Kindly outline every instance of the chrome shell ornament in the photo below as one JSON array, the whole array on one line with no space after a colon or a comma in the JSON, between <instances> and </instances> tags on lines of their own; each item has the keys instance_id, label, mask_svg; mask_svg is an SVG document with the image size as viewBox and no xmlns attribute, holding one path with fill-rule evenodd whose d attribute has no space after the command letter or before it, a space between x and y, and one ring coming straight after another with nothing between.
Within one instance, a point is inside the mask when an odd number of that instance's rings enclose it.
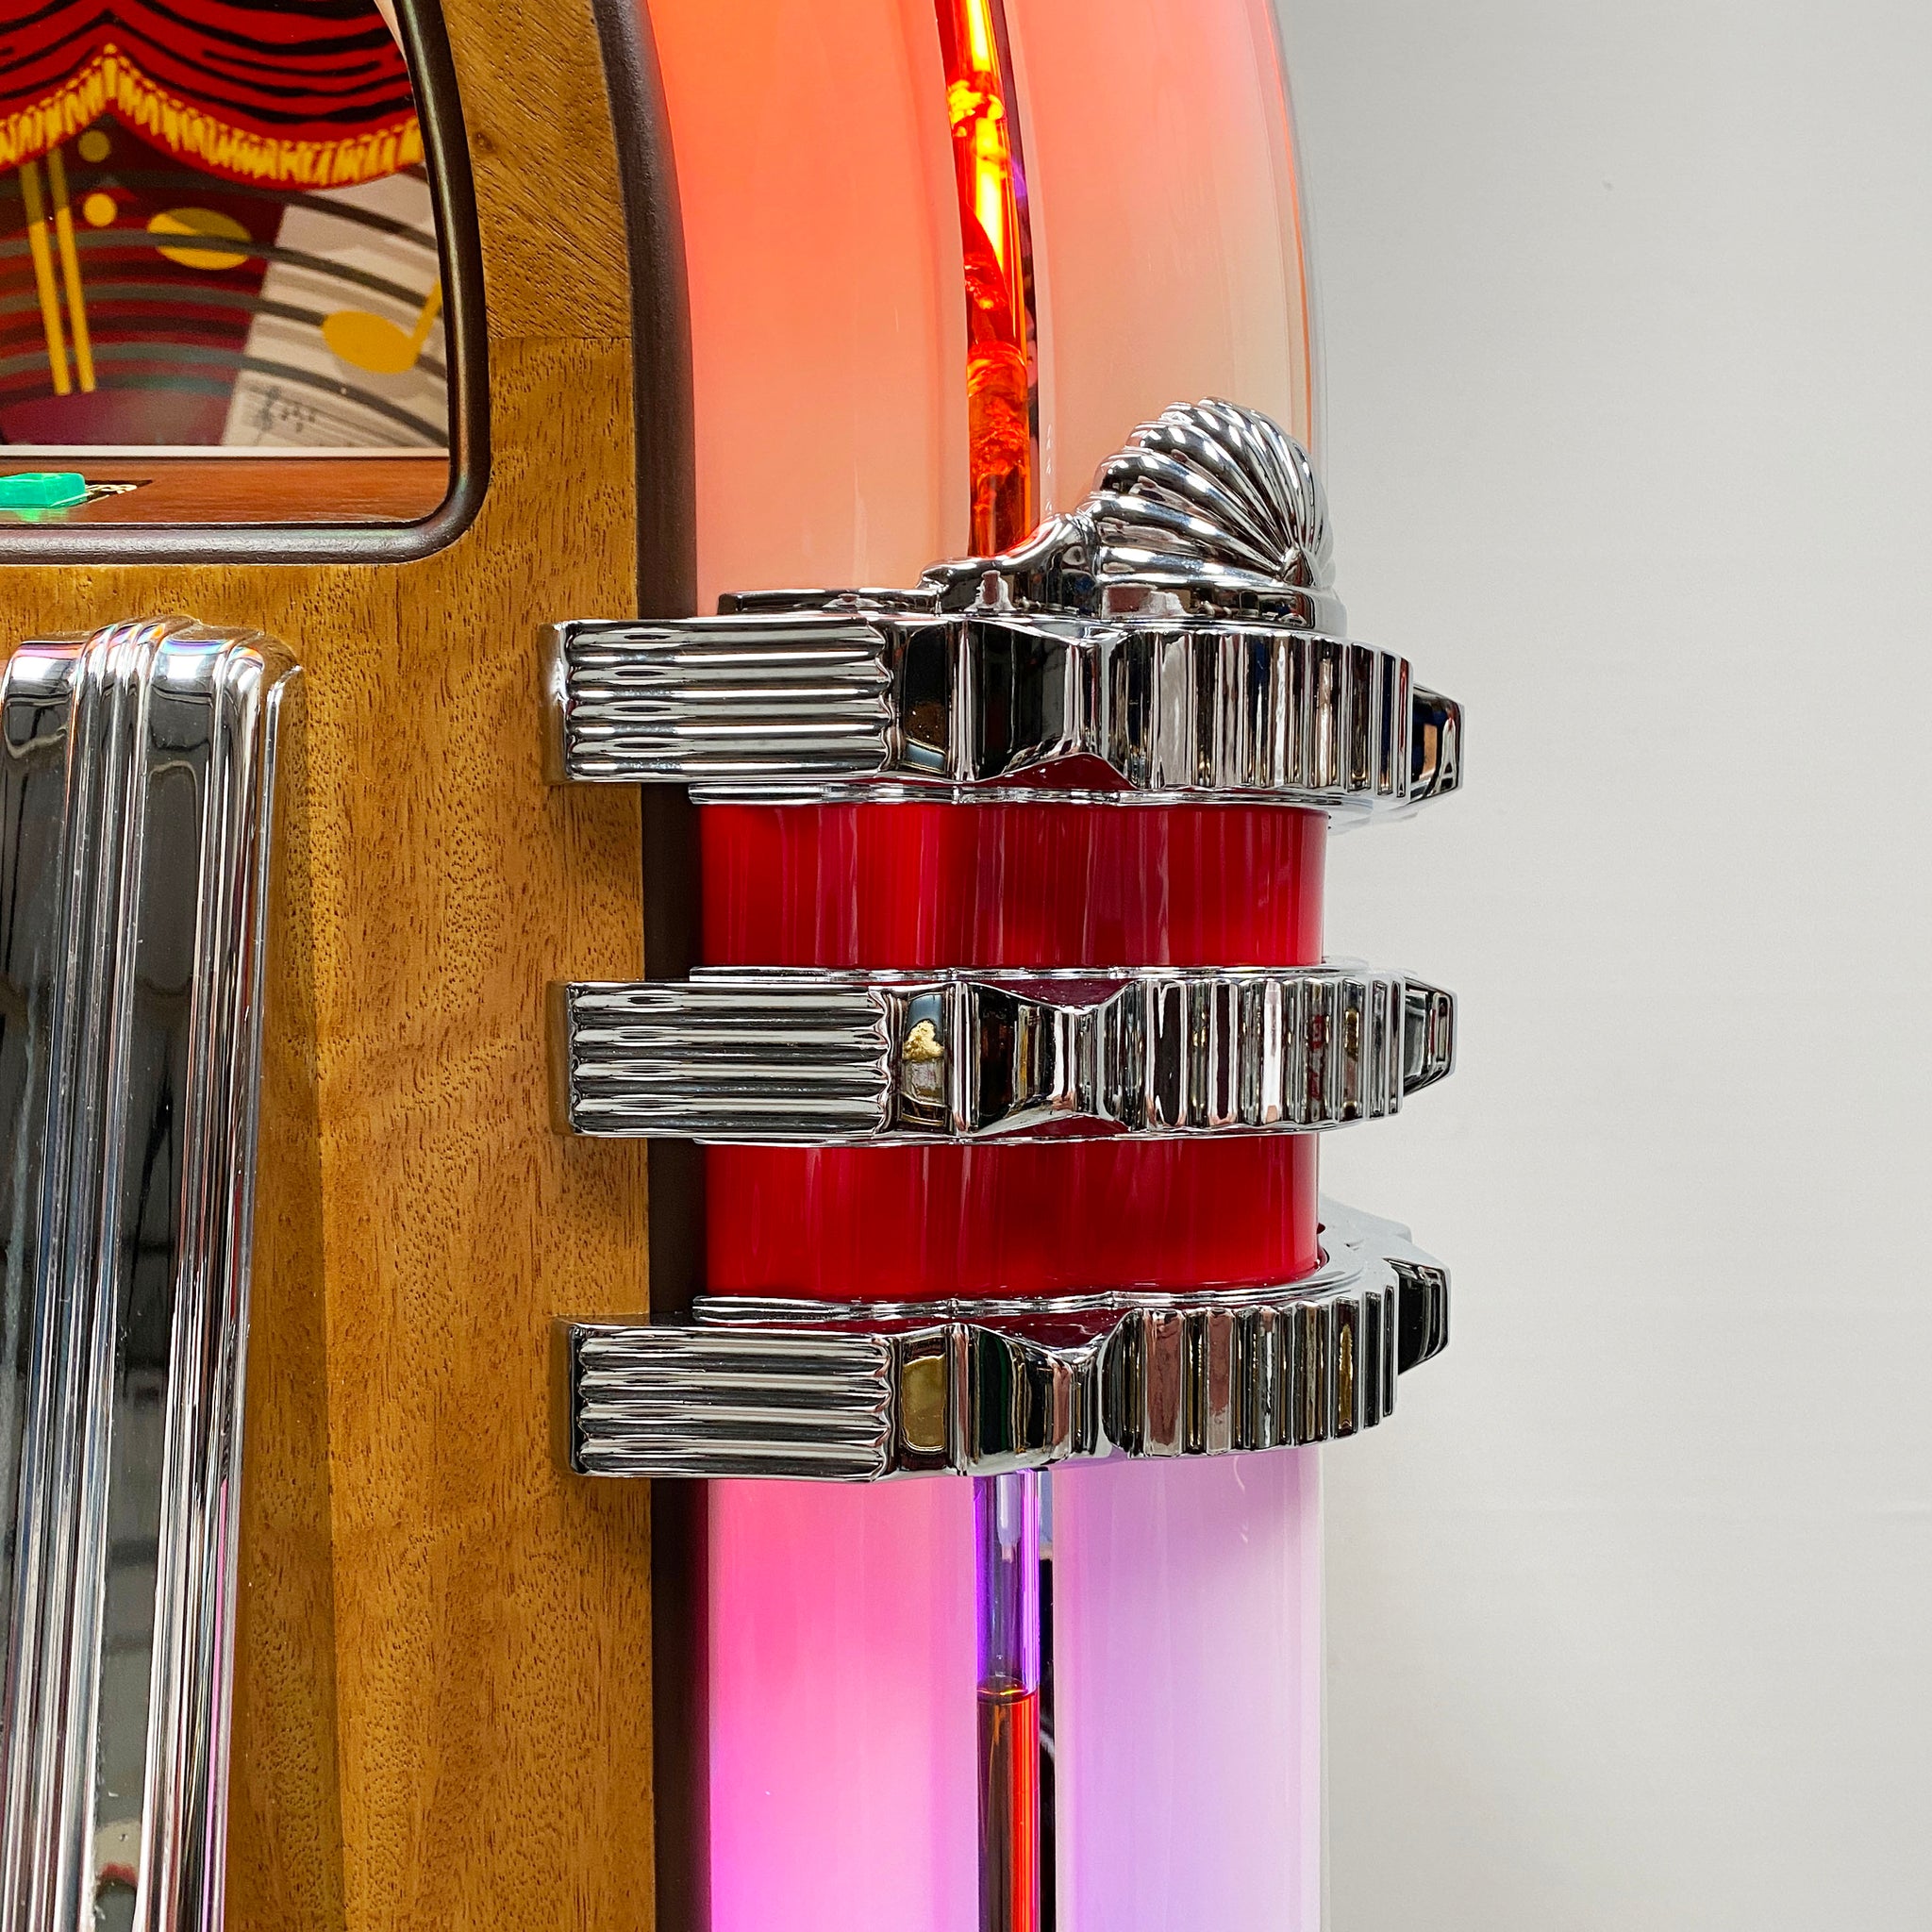
<instances>
[{"instance_id":1,"label":"chrome shell ornament","mask_svg":"<svg viewBox=\"0 0 1932 1932\"><path fill-rule=\"evenodd\" d=\"M1416 686L1403 658L1348 641L1332 587L1326 507L1307 453L1265 416L1221 402L1170 408L1104 465L1089 498L1004 555L935 565L910 591L760 591L724 597L717 618L560 623L547 643L548 772L554 780L687 784L699 801L930 798L1010 800L1031 796L1141 804L1223 800L1305 805L1347 818L1404 811L1457 788L1462 718L1456 702Z\"/></svg>"},{"instance_id":2,"label":"chrome shell ornament","mask_svg":"<svg viewBox=\"0 0 1932 1932\"><path fill-rule=\"evenodd\" d=\"M1164 596L1192 614L1254 617L1315 630L1341 632L1346 618L1332 588L1332 548L1324 493L1306 449L1264 413L1211 399L1172 406L1133 431L1124 448L1101 465L1091 492L1074 511L1049 520L1014 550L997 558L934 566L921 580L950 608L977 599L989 573L1001 578L1004 594L1025 607L1107 616L1147 607Z\"/></svg>"}]
</instances>

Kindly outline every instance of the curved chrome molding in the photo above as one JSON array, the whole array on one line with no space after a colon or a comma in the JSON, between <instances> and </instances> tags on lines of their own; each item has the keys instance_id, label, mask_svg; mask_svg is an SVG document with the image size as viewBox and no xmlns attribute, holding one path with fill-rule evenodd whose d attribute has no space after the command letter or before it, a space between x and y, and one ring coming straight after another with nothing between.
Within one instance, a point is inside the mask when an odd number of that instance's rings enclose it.
<instances>
[{"instance_id":1,"label":"curved chrome molding","mask_svg":"<svg viewBox=\"0 0 1932 1932\"><path fill-rule=\"evenodd\" d=\"M1171 408L1105 466L1087 502L1003 556L936 566L910 591L760 592L724 598L718 618L556 625L548 641L549 775L555 780L686 784L699 800L1081 798L1119 804L1256 799L1355 815L1403 811L1459 785L1461 713L1455 702L1414 686L1405 658L1344 640L1342 611L1328 590L1326 510L1306 453L1264 416L1218 403Z\"/></svg>"},{"instance_id":2,"label":"curved chrome molding","mask_svg":"<svg viewBox=\"0 0 1932 1932\"><path fill-rule=\"evenodd\" d=\"M895 974L792 970L703 969L687 981L567 984L552 987L553 1109L561 1131L750 1143L834 1144L1035 1137L1168 1136L1313 1130L1396 1113L1405 1095L1444 1077L1454 1065L1454 998L1440 989L1348 965L1277 970L1150 969L1031 974L970 971Z\"/></svg>"},{"instance_id":3,"label":"curved chrome molding","mask_svg":"<svg viewBox=\"0 0 1932 1932\"><path fill-rule=\"evenodd\" d=\"M84 640L27 644L10 658L0 685L0 1105L13 1151L0 1178L11 1434L4 1497L6 1689L0 1729L0 1924L27 1929L89 1925L114 1889L132 1889L121 1924L213 1931L222 1916L236 1521L258 1079L265 899L277 725L296 675L288 657L260 638L164 620L116 625Z\"/></svg>"},{"instance_id":4,"label":"curved chrome molding","mask_svg":"<svg viewBox=\"0 0 1932 1932\"><path fill-rule=\"evenodd\" d=\"M1410 1244L1405 1227L1324 1203L1324 1267L1283 1289L1172 1295L1094 1295L1029 1303L853 1305L705 1297L689 1321L558 1324L563 1454L579 1474L620 1477L799 1477L856 1481L939 1472L978 1475L1115 1454L1149 1457L1214 1455L1327 1442L1378 1424L1393 1408L1398 1374L1439 1353L1448 1342L1448 1272Z\"/></svg>"}]
</instances>

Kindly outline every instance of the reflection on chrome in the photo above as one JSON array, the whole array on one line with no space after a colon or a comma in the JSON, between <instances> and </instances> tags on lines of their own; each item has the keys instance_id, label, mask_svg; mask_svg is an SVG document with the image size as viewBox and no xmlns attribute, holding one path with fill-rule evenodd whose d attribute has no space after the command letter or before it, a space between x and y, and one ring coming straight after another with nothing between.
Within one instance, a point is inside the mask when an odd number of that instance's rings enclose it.
<instances>
[{"instance_id":1,"label":"reflection on chrome","mask_svg":"<svg viewBox=\"0 0 1932 1932\"><path fill-rule=\"evenodd\" d=\"M212 1929L221 1924L239 1458L259 1054L264 899L278 717L295 687L290 660L260 638L167 621L118 625L81 641L27 644L10 658L0 686L0 1098L8 1153L0 1180L5 1252L4 1534L5 1713L0 1737L0 1924L33 1931L104 1924Z\"/></svg>"},{"instance_id":2,"label":"reflection on chrome","mask_svg":"<svg viewBox=\"0 0 1932 1932\"><path fill-rule=\"evenodd\" d=\"M1264 416L1223 403L1173 407L1106 464L1087 501L1002 556L936 565L912 591L759 592L729 597L714 619L563 623L552 628L548 672L549 770L554 780L685 783L699 799L1072 797L1124 804L1227 798L1303 805L1346 817L1405 810L1458 786L1460 708L1414 685L1405 658L1347 641L1329 580L1326 508L1306 453Z\"/></svg>"},{"instance_id":3,"label":"reflection on chrome","mask_svg":"<svg viewBox=\"0 0 1932 1932\"><path fill-rule=\"evenodd\" d=\"M1335 1441L1380 1424L1394 1407L1397 1376L1447 1346L1448 1272L1410 1243L1406 1228L1324 1201L1322 1210L1324 1264L1313 1275L1276 1289L1176 1294L1098 1294L1037 1301L862 1305L713 1296L701 1299L691 1320L560 1323L558 1337L566 1459L576 1474L608 1476L777 1476L861 1481L934 1472L982 1475L1108 1455L1153 1457L1228 1454Z\"/></svg>"},{"instance_id":4,"label":"reflection on chrome","mask_svg":"<svg viewBox=\"0 0 1932 1932\"><path fill-rule=\"evenodd\" d=\"M803 970L702 969L688 981L570 984L552 989L554 1107L559 1128L575 1133L806 1144L1054 1135L1057 1139L1314 1130L1396 1113L1405 1096L1445 1076L1454 1064L1454 998L1436 987L1335 962L1297 969L1097 969L1077 973L958 972L913 975Z\"/></svg>"}]
</instances>

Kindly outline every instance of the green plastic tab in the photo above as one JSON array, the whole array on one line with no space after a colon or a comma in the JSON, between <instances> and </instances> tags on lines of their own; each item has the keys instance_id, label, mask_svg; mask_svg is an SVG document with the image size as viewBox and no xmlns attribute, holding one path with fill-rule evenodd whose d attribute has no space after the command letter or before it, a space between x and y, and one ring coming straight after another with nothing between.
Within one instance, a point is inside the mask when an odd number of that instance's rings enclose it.
<instances>
[{"instance_id":1,"label":"green plastic tab","mask_svg":"<svg viewBox=\"0 0 1932 1932\"><path fill-rule=\"evenodd\" d=\"M27 472L0 475L0 508L61 508L84 502L88 493L86 479L79 472Z\"/></svg>"}]
</instances>

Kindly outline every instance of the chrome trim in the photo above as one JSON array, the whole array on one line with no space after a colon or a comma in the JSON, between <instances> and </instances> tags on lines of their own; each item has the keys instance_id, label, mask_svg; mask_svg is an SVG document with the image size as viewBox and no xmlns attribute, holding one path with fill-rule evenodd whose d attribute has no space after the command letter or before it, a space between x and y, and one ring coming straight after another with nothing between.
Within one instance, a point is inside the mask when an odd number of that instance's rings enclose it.
<instances>
[{"instance_id":1,"label":"chrome trim","mask_svg":"<svg viewBox=\"0 0 1932 1932\"><path fill-rule=\"evenodd\" d=\"M1081 795L1116 803L1256 800L1356 814L1407 808L1457 787L1456 763L1424 754L1426 733L1460 732L1454 703L1414 689L1404 658L1340 639L1253 625L1112 625L991 611L937 616L817 610L687 620L559 624L548 640L553 778L688 785L699 802L806 800L841 796L1008 801Z\"/></svg>"},{"instance_id":2,"label":"chrome trim","mask_svg":"<svg viewBox=\"0 0 1932 1932\"><path fill-rule=\"evenodd\" d=\"M1079 972L839 973L808 969L700 969L690 980L567 984L552 987L553 1110L560 1131L781 1144L881 1143L971 1139L1143 1137L1313 1130L1395 1114L1405 1096L1445 1076L1454 1064L1454 998L1434 986L1334 963L1301 969L1100 969Z\"/></svg>"},{"instance_id":3,"label":"chrome trim","mask_svg":"<svg viewBox=\"0 0 1932 1932\"><path fill-rule=\"evenodd\" d=\"M171 619L112 625L85 640L28 643L0 678L0 1110L11 1149L0 1188L5 1249L4 1613L6 1689L0 1730L0 1927L49 1932L94 1923L104 1892L125 1883L134 1895L116 1916L144 1932L218 1927L222 1920L237 1507L259 1066L265 907L277 726L296 676L288 656L260 638Z\"/></svg>"},{"instance_id":4,"label":"chrome trim","mask_svg":"<svg viewBox=\"0 0 1932 1932\"><path fill-rule=\"evenodd\" d=\"M1108 462L1088 500L1003 556L935 566L911 591L765 591L726 597L716 618L558 624L546 644L547 772L554 781L685 784L702 801L1082 798L1119 804L1257 799L1351 815L1399 812L1457 788L1461 714L1453 701L1414 687L1407 660L1341 637L1343 612L1329 591L1326 509L1306 453L1265 417L1223 403L1174 407Z\"/></svg>"},{"instance_id":5,"label":"chrome trim","mask_svg":"<svg viewBox=\"0 0 1932 1932\"><path fill-rule=\"evenodd\" d=\"M1040 1301L861 1305L705 1296L690 1318L642 1323L567 1322L557 1324L564 1457L575 1474L611 1477L799 1477L862 1482L933 1472L980 1475L1117 1454L1150 1458L1236 1453L1337 1441L1380 1424L1393 1408L1398 1375L1442 1350L1448 1340L1448 1272L1411 1245L1406 1228L1324 1202L1324 1266L1304 1280L1275 1289L1164 1294L1108 1293Z\"/></svg>"},{"instance_id":6,"label":"chrome trim","mask_svg":"<svg viewBox=\"0 0 1932 1932\"><path fill-rule=\"evenodd\" d=\"M1264 413L1218 399L1169 406L1159 417L1134 429L1124 448L1102 464L1089 495L1073 511L1051 519L1008 554L934 566L921 580L950 609L977 600L989 575L997 576L1003 595L1024 605L1110 615L1166 604L1195 613L1256 617L1299 629L1341 630L1346 617L1332 590L1332 544L1324 493L1307 450Z\"/></svg>"}]
</instances>

